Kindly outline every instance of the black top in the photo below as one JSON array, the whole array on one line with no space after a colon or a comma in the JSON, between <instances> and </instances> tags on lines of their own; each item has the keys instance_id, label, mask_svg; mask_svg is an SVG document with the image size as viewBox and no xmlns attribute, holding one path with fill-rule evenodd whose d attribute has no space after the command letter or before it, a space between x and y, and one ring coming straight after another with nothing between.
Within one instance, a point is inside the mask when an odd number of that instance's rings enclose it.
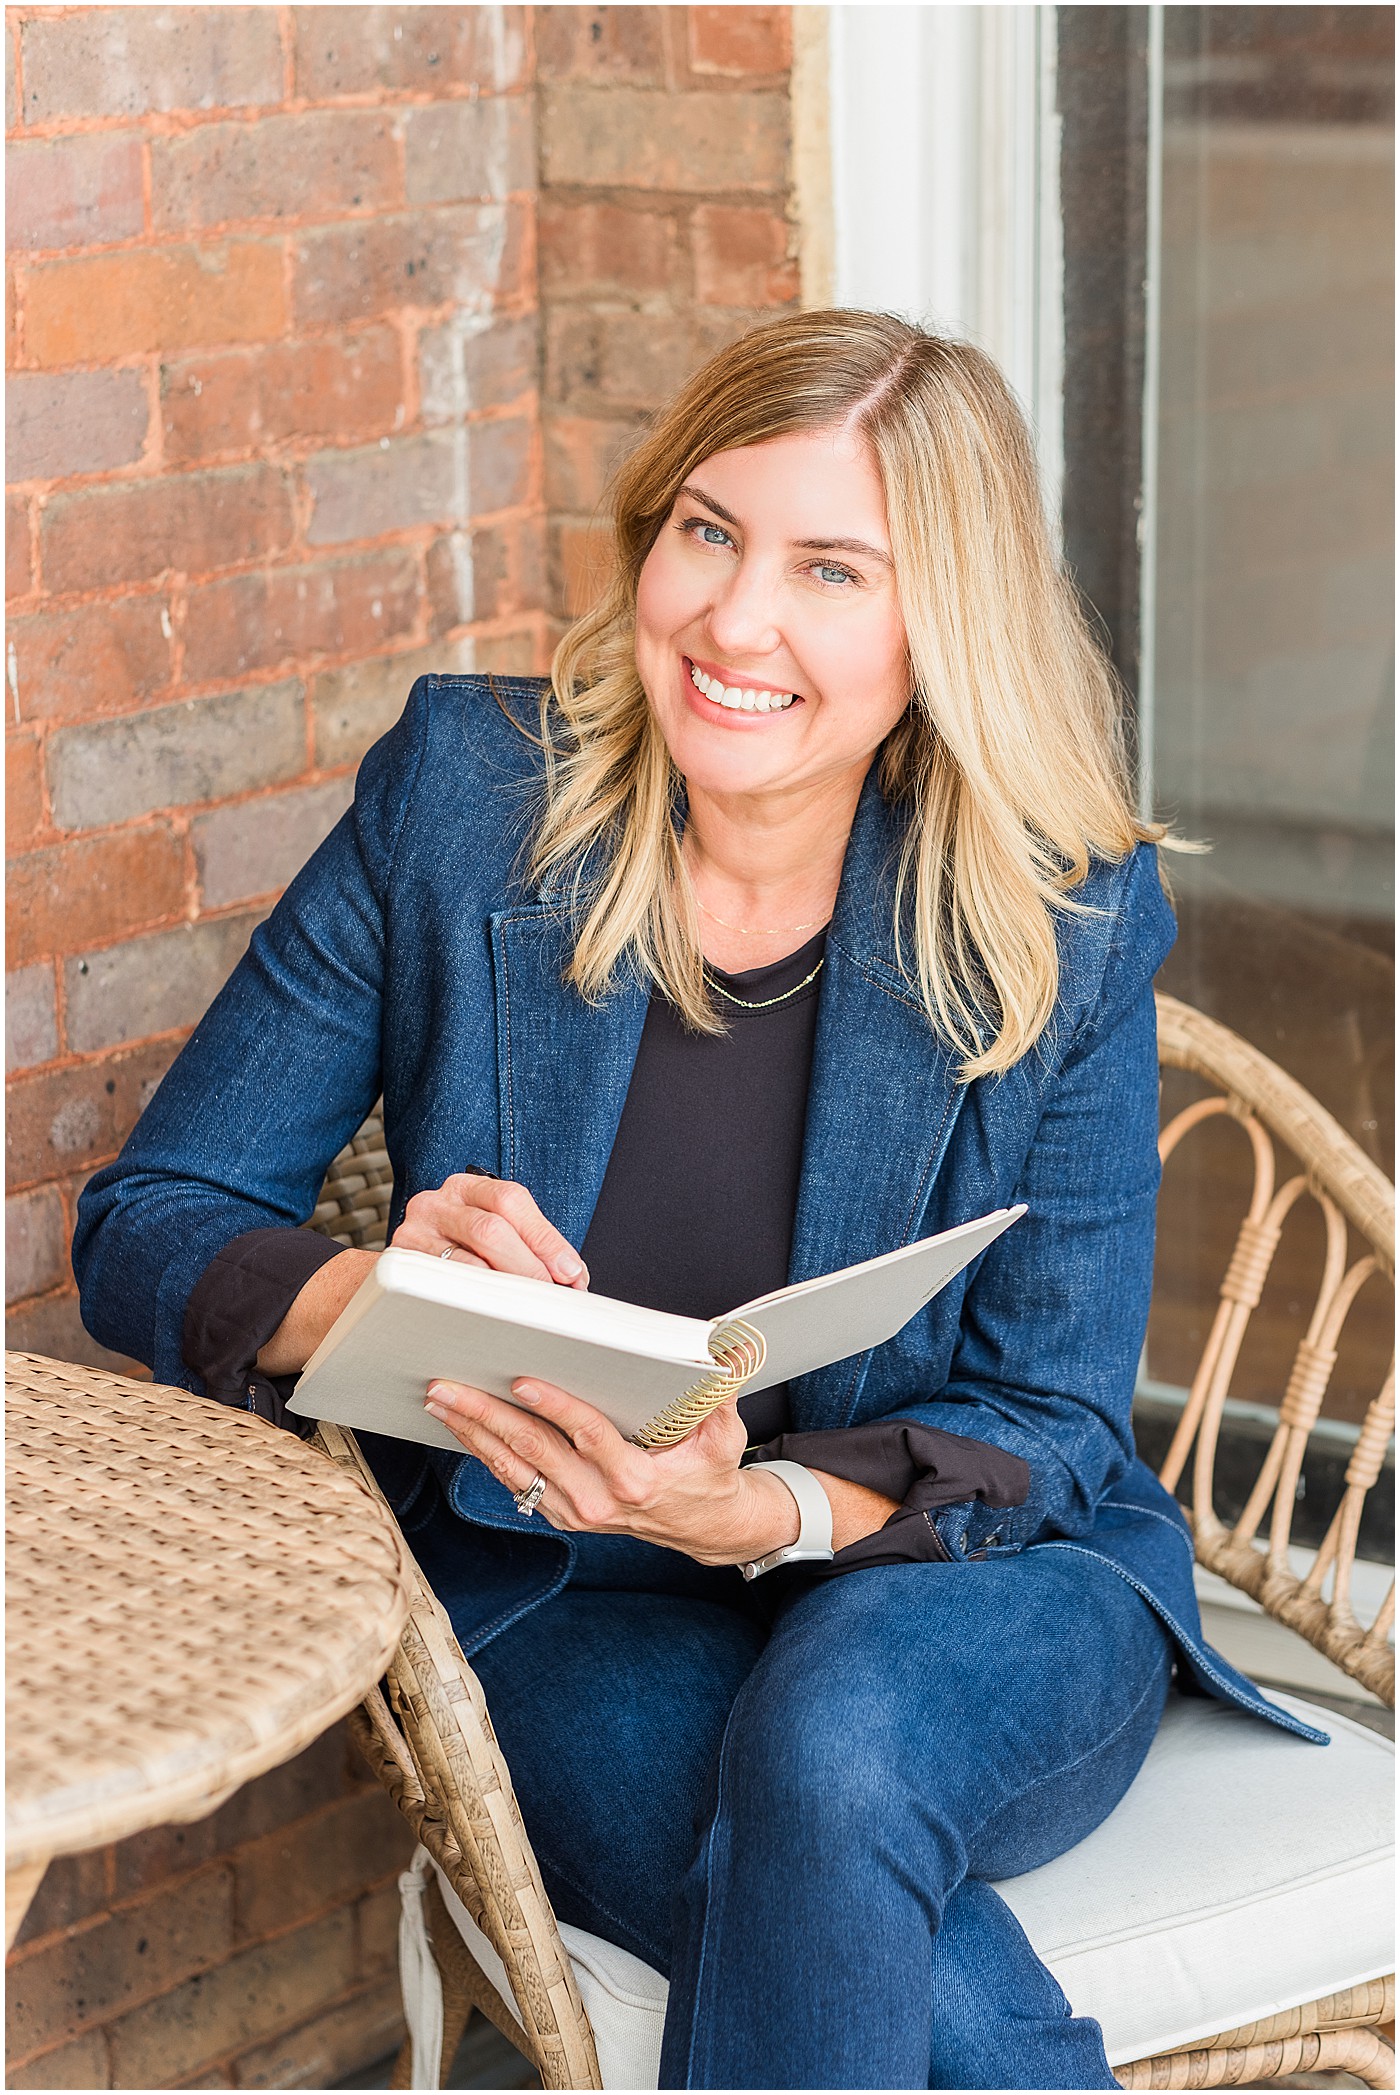
<instances>
[{"instance_id":1,"label":"black top","mask_svg":"<svg viewBox=\"0 0 1400 2095\"><path fill-rule=\"evenodd\" d=\"M709 970L727 1024L722 1035L694 1034L660 994L652 996L598 1204L581 1249L593 1291L675 1313L712 1319L787 1283L825 942L824 931L782 961L734 974ZM790 1432L786 1384L739 1402L751 1446L866 1485L901 1503L885 1528L838 1553L831 1570L948 1556L931 1518L939 1507L976 1498L997 1506L1023 1503L1030 1476L1020 1459L983 1443L895 1419L824 1433ZM228 1243L206 1267L190 1296L183 1328L183 1357L212 1397L310 1436L316 1425L285 1411L297 1376L268 1377L255 1362L311 1274L343 1248L309 1229L270 1228L247 1232Z\"/></svg>"},{"instance_id":2,"label":"black top","mask_svg":"<svg viewBox=\"0 0 1400 2095\"><path fill-rule=\"evenodd\" d=\"M691 1032L667 999L654 995L650 1000L634 1069L596 1208L581 1250L593 1292L690 1317L714 1318L787 1284L825 936L824 931L781 961L733 974L709 969L726 1029L722 1036ZM740 1402L751 1439L767 1440L788 1426L786 1384Z\"/></svg>"}]
</instances>

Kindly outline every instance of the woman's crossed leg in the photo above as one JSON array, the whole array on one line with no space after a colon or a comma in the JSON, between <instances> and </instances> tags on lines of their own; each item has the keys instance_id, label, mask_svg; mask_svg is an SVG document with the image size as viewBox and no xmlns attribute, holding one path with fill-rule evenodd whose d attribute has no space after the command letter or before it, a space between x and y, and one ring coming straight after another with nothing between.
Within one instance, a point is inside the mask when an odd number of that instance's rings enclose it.
<instances>
[{"instance_id":1,"label":"woman's crossed leg","mask_svg":"<svg viewBox=\"0 0 1400 2095\"><path fill-rule=\"evenodd\" d=\"M1170 1674L1170 1646L1146 1604L1109 1568L1066 1552L1037 1550L969 1565L905 1565L789 1585L786 1594L734 1591L735 1606L670 1592L567 1591L490 1645L476 1660L556 1911L666 1970L672 1981L662 2065L663 2087L1113 2087L1096 2025L1076 2018L988 1880L1016 1874L1060 1854L1099 1824L1131 1782L1155 1732Z\"/></svg>"}]
</instances>

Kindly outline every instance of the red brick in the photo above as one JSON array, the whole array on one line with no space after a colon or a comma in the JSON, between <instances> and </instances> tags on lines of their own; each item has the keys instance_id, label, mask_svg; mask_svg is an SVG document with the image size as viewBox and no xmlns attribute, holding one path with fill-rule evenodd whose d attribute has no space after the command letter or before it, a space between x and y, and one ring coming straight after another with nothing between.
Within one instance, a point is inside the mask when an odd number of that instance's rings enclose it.
<instances>
[{"instance_id":1,"label":"red brick","mask_svg":"<svg viewBox=\"0 0 1400 2095\"><path fill-rule=\"evenodd\" d=\"M221 1851L215 1832L215 1816L196 1821L147 1829L114 1845L111 1852L115 1899L122 1900L139 1891L154 1889L169 1879L186 1875L210 1861Z\"/></svg>"},{"instance_id":2,"label":"red brick","mask_svg":"<svg viewBox=\"0 0 1400 2095\"><path fill-rule=\"evenodd\" d=\"M33 585L30 539L30 505L27 498L7 492L5 506L5 556L7 601L27 596Z\"/></svg>"},{"instance_id":3,"label":"red brick","mask_svg":"<svg viewBox=\"0 0 1400 2095\"><path fill-rule=\"evenodd\" d=\"M9 854L26 848L47 826L44 812L41 757L37 738L33 735L10 732L6 736L5 761L6 811L6 843Z\"/></svg>"},{"instance_id":4,"label":"red brick","mask_svg":"<svg viewBox=\"0 0 1400 2095\"><path fill-rule=\"evenodd\" d=\"M78 927L84 943L98 944L175 915L183 908L184 854L182 843L163 823L111 835L75 840L10 859L7 871L7 954L9 965L20 966L45 955L70 949Z\"/></svg>"},{"instance_id":5,"label":"red brick","mask_svg":"<svg viewBox=\"0 0 1400 2095\"><path fill-rule=\"evenodd\" d=\"M45 1292L71 1280L66 1222L58 1189L50 1186L6 1198L5 1300L7 1305Z\"/></svg>"},{"instance_id":6,"label":"red brick","mask_svg":"<svg viewBox=\"0 0 1400 2095\"><path fill-rule=\"evenodd\" d=\"M296 91L317 100L383 92L427 92L439 95L470 83L477 92L492 93L521 83L525 77L526 54L523 7L391 6L353 5L300 7L294 10Z\"/></svg>"},{"instance_id":7,"label":"red brick","mask_svg":"<svg viewBox=\"0 0 1400 2095\"><path fill-rule=\"evenodd\" d=\"M103 245L140 236L144 226L142 147L138 137L107 133L79 135L49 141L11 142L5 155L7 241L13 253Z\"/></svg>"},{"instance_id":8,"label":"red brick","mask_svg":"<svg viewBox=\"0 0 1400 2095\"><path fill-rule=\"evenodd\" d=\"M788 103L780 93L731 92L718 104L711 93L686 94L628 87L570 86L543 89L540 119L542 178L546 183L652 189L711 194L721 182L725 191L782 191L787 177Z\"/></svg>"},{"instance_id":9,"label":"red brick","mask_svg":"<svg viewBox=\"0 0 1400 2095\"><path fill-rule=\"evenodd\" d=\"M483 317L463 311L440 327L424 329L419 336L420 415L425 424L460 421L467 411L519 404L537 385L539 337L537 315Z\"/></svg>"},{"instance_id":10,"label":"red brick","mask_svg":"<svg viewBox=\"0 0 1400 2095\"><path fill-rule=\"evenodd\" d=\"M149 1379L149 1369L99 1345L83 1327L77 1293L70 1290L20 1303L6 1314L6 1345L13 1350L37 1353L48 1358L98 1367L109 1372ZM174 1048L161 1049L167 1061L173 1057Z\"/></svg>"},{"instance_id":11,"label":"red brick","mask_svg":"<svg viewBox=\"0 0 1400 2095\"><path fill-rule=\"evenodd\" d=\"M363 1785L359 1779L364 1767L351 1743L343 1723L336 1723L289 1761L250 1782L221 1807L211 1820L217 1852L228 1852L314 1812Z\"/></svg>"},{"instance_id":12,"label":"red brick","mask_svg":"<svg viewBox=\"0 0 1400 2095\"><path fill-rule=\"evenodd\" d=\"M789 8L746 5L691 6L687 9L688 53L691 67L697 73L730 76L783 73L791 64L791 21Z\"/></svg>"},{"instance_id":13,"label":"red brick","mask_svg":"<svg viewBox=\"0 0 1400 2095\"><path fill-rule=\"evenodd\" d=\"M532 676L545 674L554 648L564 629L553 631L548 620L538 613L502 630L475 635L473 665L480 673L494 673L504 676Z\"/></svg>"},{"instance_id":14,"label":"red brick","mask_svg":"<svg viewBox=\"0 0 1400 2095\"><path fill-rule=\"evenodd\" d=\"M282 56L275 9L256 6L148 8L140 6L111 6L26 20L21 29L26 123L35 124L66 116L128 116L184 109L203 111L273 103L282 97Z\"/></svg>"},{"instance_id":15,"label":"red brick","mask_svg":"<svg viewBox=\"0 0 1400 2095\"><path fill-rule=\"evenodd\" d=\"M664 79L663 8L641 5L586 6L576 5L547 5L533 10L538 71L541 80L585 79L602 81L625 80L636 84L661 85Z\"/></svg>"},{"instance_id":16,"label":"red brick","mask_svg":"<svg viewBox=\"0 0 1400 2095\"><path fill-rule=\"evenodd\" d=\"M218 244L140 249L32 264L27 270L24 325L25 363L45 367L198 347L264 341L284 333L286 320L281 247L274 241L232 240Z\"/></svg>"},{"instance_id":17,"label":"red brick","mask_svg":"<svg viewBox=\"0 0 1400 2095\"><path fill-rule=\"evenodd\" d=\"M556 414L548 417L544 425L544 501L549 512L591 512L601 503L609 476L647 427L640 417L628 421Z\"/></svg>"},{"instance_id":18,"label":"red brick","mask_svg":"<svg viewBox=\"0 0 1400 2095\"><path fill-rule=\"evenodd\" d=\"M65 1929L106 1908L109 1902L107 1865L110 1849L98 1848L51 1860L14 1941L17 1948L61 1929Z\"/></svg>"},{"instance_id":19,"label":"red brick","mask_svg":"<svg viewBox=\"0 0 1400 2095\"><path fill-rule=\"evenodd\" d=\"M327 2000L349 1989L356 1978L353 1915L343 1907L304 1928L246 1950L108 2026L116 2085L139 2088L171 2084L210 2061L248 2046L320 2010Z\"/></svg>"},{"instance_id":20,"label":"red brick","mask_svg":"<svg viewBox=\"0 0 1400 2095\"><path fill-rule=\"evenodd\" d=\"M261 348L167 362L160 367L165 456L172 463L188 463L290 441L352 440L392 429L404 414L400 338L394 329L379 325L344 338L270 344Z\"/></svg>"},{"instance_id":21,"label":"red brick","mask_svg":"<svg viewBox=\"0 0 1400 2095\"><path fill-rule=\"evenodd\" d=\"M696 296L705 304L754 308L781 306L795 302L799 289L797 261L788 254L790 228L778 213L752 208L702 204L695 213L693 231Z\"/></svg>"},{"instance_id":22,"label":"red brick","mask_svg":"<svg viewBox=\"0 0 1400 2095\"><path fill-rule=\"evenodd\" d=\"M138 369L58 373L11 372L6 387L6 468L9 481L49 480L103 472L136 462L141 457L150 415L145 374Z\"/></svg>"},{"instance_id":23,"label":"red brick","mask_svg":"<svg viewBox=\"0 0 1400 2095\"><path fill-rule=\"evenodd\" d=\"M51 963L42 963L9 972L5 979L6 1066L11 1073L55 1059L58 1052L55 975Z\"/></svg>"},{"instance_id":24,"label":"red brick","mask_svg":"<svg viewBox=\"0 0 1400 2095\"><path fill-rule=\"evenodd\" d=\"M293 305L297 326L342 326L388 312L462 304L476 307L521 296L528 283L531 264L530 214L525 204L461 205L406 217L353 222L300 236L293 249Z\"/></svg>"},{"instance_id":25,"label":"red brick","mask_svg":"<svg viewBox=\"0 0 1400 2095\"><path fill-rule=\"evenodd\" d=\"M518 96L459 102L440 102L403 112L406 191L410 204L440 203L497 198L534 187L535 151L532 102Z\"/></svg>"},{"instance_id":26,"label":"red brick","mask_svg":"<svg viewBox=\"0 0 1400 2095\"><path fill-rule=\"evenodd\" d=\"M152 578L168 570L196 576L278 553L288 545L293 531L290 493L286 478L270 464L253 464L134 482L57 496L46 504L40 525L44 579L50 591L81 590Z\"/></svg>"},{"instance_id":27,"label":"red brick","mask_svg":"<svg viewBox=\"0 0 1400 2095\"><path fill-rule=\"evenodd\" d=\"M106 2089L112 2087L105 2040L100 2029L49 2050L21 2067L8 2066L5 2085L17 2089Z\"/></svg>"},{"instance_id":28,"label":"red brick","mask_svg":"<svg viewBox=\"0 0 1400 2095\"><path fill-rule=\"evenodd\" d=\"M311 110L293 114L261 116L252 121L209 124L152 144L152 217L157 231L196 230L240 221L288 218L313 219L362 210L384 210L402 202L398 152L391 117L383 111Z\"/></svg>"},{"instance_id":29,"label":"red brick","mask_svg":"<svg viewBox=\"0 0 1400 2095\"><path fill-rule=\"evenodd\" d=\"M522 610L543 608L545 600L543 531L541 519L525 517L436 540L429 551L427 569L434 632L446 633L462 625L516 615Z\"/></svg>"},{"instance_id":30,"label":"red brick","mask_svg":"<svg viewBox=\"0 0 1400 2095\"><path fill-rule=\"evenodd\" d=\"M742 333L749 321L744 313L702 308L687 315L671 316L622 311L593 311L565 306L546 314L545 397L585 416L653 410L667 402L711 352Z\"/></svg>"},{"instance_id":31,"label":"red brick","mask_svg":"<svg viewBox=\"0 0 1400 2095\"><path fill-rule=\"evenodd\" d=\"M391 1882L369 1893L357 1903L356 1912L359 1943L359 1964L362 1975L394 1969L397 1964L397 1943L401 1901L396 1883Z\"/></svg>"},{"instance_id":32,"label":"red brick","mask_svg":"<svg viewBox=\"0 0 1400 2095\"><path fill-rule=\"evenodd\" d=\"M280 567L209 584L190 592L185 676L193 682L229 678L320 655L376 652L388 641L411 632L417 618L419 577L416 559L408 550L392 548L363 558L303 567Z\"/></svg>"},{"instance_id":33,"label":"red brick","mask_svg":"<svg viewBox=\"0 0 1400 2095\"><path fill-rule=\"evenodd\" d=\"M65 1023L68 1048L85 1055L195 1026L245 953L252 932L266 911L254 911L161 930L68 960L65 969Z\"/></svg>"},{"instance_id":34,"label":"red brick","mask_svg":"<svg viewBox=\"0 0 1400 2095\"><path fill-rule=\"evenodd\" d=\"M7 19L4 26L5 108L5 126L7 134L17 128L20 120L16 58L18 23Z\"/></svg>"},{"instance_id":35,"label":"red brick","mask_svg":"<svg viewBox=\"0 0 1400 2095\"><path fill-rule=\"evenodd\" d=\"M7 2054L20 2058L151 1996L163 1994L224 1954L231 1944L233 1911L231 1872L215 1868L161 1891L148 1900L104 1917L91 1926L49 1941L9 1966L7 1993Z\"/></svg>"},{"instance_id":36,"label":"red brick","mask_svg":"<svg viewBox=\"0 0 1400 2095\"><path fill-rule=\"evenodd\" d=\"M642 204L564 200L546 193L540 198L539 261L542 293L552 298L646 297L679 290L681 245L675 217Z\"/></svg>"},{"instance_id":37,"label":"red brick","mask_svg":"<svg viewBox=\"0 0 1400 2095\"><path fill-rule=\"evenodd\" d=\"M353 796L353 779L344 774L327 782L262 795L223 807L197 819L191 828L200 880L201 907L210 910L280 891L302 867L348 807Z\"/></svg>"},{"instance_id":38,"label":"red brick","mask_svg":"<svg viewBox=\"0 0 1400 2095\"><path fill-rule=\"evenodd\" d=\"M44 612L12 619L9 627L18 686L17 708L23 720L78 721L143 705L169 687L172 655L167 602L161 597L142 597L78 605L60 612Z\"/></svg>"},{"instance_id":39,"label":"red brick","mask_svg":"<svg viewBox=\"0 0 1400 2095\"><path fill-rule=\"evenodd\" d=\"M371 1982L365 1989L284 2035L241 2052L235 2064L235 2082L239 2088L333 2088L350 2075L396 2052L404 2036L402 1997L396 1970Z\"/></svg>"},{"instance_id":40,"label":"red brick","mask_svg":"<svg viewBox=\"0 0 1400 2095\"><path fill-rule=\"evenodd\" d=\"M488 515L527 504L532 499L532 421L523 416L510 416L472 423L470 434L471 509L474 516Z\"/></svg>"},{"instance_id":41,"label":"red brick","mask_svg":"<svg viewBox=\"0 0 1400 2095\"><path fill-rule=\"evenodd\" d=\"M235 1852L237 1929L241 1940L256 1940L349 1899L375 1879L394 1876L408 1865L415 1839L385 1792L377 1788L346 1797L325 1813L280 1830Z\"/></svg>"},{"instance_id":42,"label":"red brick","mask_svg":"<svg viewBox=\"0 0 1400 2095\"><path fill-rule=\"evenodd\" d=\"M316 767L325 769L356 761L399 718L416 677L428 673L469 673L475 666L473 644L470 639L438 643L426 648L369 659L317 675L311 687Z\"/></svg>"},{"instance_id":43,"label":"red brick","mask_svg":"<svg viewBox=\"0 0 1400 2095\"><path fill-rule=\"evenodd\" d=\"M284 680L57 730L47 738L46 765L55 824L65 830L98 829L161 809L189 806L230 797L296 777L306 763L303 688L297 680ZM102 943L95 933L83 943Z\"/></svg>"},{"instance_id":44,"label":"red brick","mask_svg":"<svg viewBox=\"0 0 1400 2095\"><path fill-rule=\"evenodd\" d=\"M163 1040L88 1063L13 1080L7 1093L6 1138L9 1183L14 1187L40 1182L98 1164L116 1154L174 1057L176 1045Z\"/></svg>"},{"instance_id":45,"label":"red brick","mask_svg":"<svg viewBox=\"0 0 1400 2095\"><path fill-rule=\"evenodd\" d=\"M313 506L305 534L312 545L343 543L443 522L464 522L470 516L524 503L528 494L531 421L520 416L472 423L465 428L435 430L366 449L325 452L307 462L303 472Z\"/></svg>"}]
</instances>

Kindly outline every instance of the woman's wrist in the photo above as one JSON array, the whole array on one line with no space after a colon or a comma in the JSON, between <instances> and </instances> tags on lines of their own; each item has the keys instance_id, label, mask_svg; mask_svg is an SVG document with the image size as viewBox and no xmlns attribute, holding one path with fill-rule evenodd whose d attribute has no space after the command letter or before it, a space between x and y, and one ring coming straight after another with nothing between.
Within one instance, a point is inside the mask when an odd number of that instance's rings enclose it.
<instances>
[{"instance_id":1,"label":"woman's wrist","mask_svg":"<svg viewBox=\"0 0 1400 2095\"><path fill-rule=\"evenodd\" d=\"M792 1493L780 1477L765 1474L761 1464L737 1472L742 1494L742 1520L740 1540L725 1556L724 1561L733 1565L750 1562L775 1550L796 1543L801 1530L801 1512Z\"/></svg>"},{"instance_id":2,"label":"woman's wrist","mask_svg":"<svg viewBox=\"0 0 1400 2095\"><path fill-rule=\"evenodd\" d=\"M277 1376L299 1373L375 1264L378 1252L348 1247L315 1271L297 1294L280 1325L258 1352L256 1366L265 1374Z\"/></svg>"}]
</instances>

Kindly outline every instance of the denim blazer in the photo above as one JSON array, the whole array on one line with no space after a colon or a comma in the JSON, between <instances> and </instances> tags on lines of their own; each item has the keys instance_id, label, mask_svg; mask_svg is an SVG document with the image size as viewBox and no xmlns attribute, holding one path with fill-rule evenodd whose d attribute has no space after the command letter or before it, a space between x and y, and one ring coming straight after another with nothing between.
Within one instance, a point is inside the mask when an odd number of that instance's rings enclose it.
<instances>
[{"instance_id":1,"label":"denim blazer","mask_svg":"<svg viewBox=\"0 0 1400 2095\"><path fill-rule=\"evenodd\" d=\"M150 1364L159 1380L200 1389L180 1355L185 1303L210 1258L243 1230L307 1221L329 1162L383 1095L396 1228L409 1196L473 1162L524 1183L569 1241L581 1244L601 1186L641 1034L649 989L630 973L595 1007L564 983L570 929L557 893L530 887L523 870L541 781L537 743L511 721L537 719L538 679L420 678L398 723L364 758L352 808L292 883L169 1071L115 1163L94 1174L81 1197L74 1252L85 1325L101 1343ZM895 960L892 886L903 818L881 798L873 767L861 794L826 947L789 1280L819 1275L1018 1201L1028 1214L888 1343L800 1378L790 1388L794 1430L830 1429L895 1416L1002 1446L1028 1463L1031 1490L1019 1508L954 1505L934 1516L953 1563L920 1568L919 1576L967 1576L970 1560L1044 1546L1095 1556L1132 1584L1168 1627L1193 1682L1314 1738L1204 1644L1193 1590L1191 1537L1178 1505L1134 1455L1129 1413L1153 1275L1158 1083L1152 980L1175 935L1151 847L1094 868L1059 924L1061 984L1053 1020L1036 1048L1005 1075L964 1083ZM560 1585L570 1543L517 1513L509 1493L473 1458L377 1442L374 1465L406 1520L431 1470L455 1517L496 1533L501 1547L476 1569L463 1632L473 1649Z\"/></svg>"}]
</instances>

